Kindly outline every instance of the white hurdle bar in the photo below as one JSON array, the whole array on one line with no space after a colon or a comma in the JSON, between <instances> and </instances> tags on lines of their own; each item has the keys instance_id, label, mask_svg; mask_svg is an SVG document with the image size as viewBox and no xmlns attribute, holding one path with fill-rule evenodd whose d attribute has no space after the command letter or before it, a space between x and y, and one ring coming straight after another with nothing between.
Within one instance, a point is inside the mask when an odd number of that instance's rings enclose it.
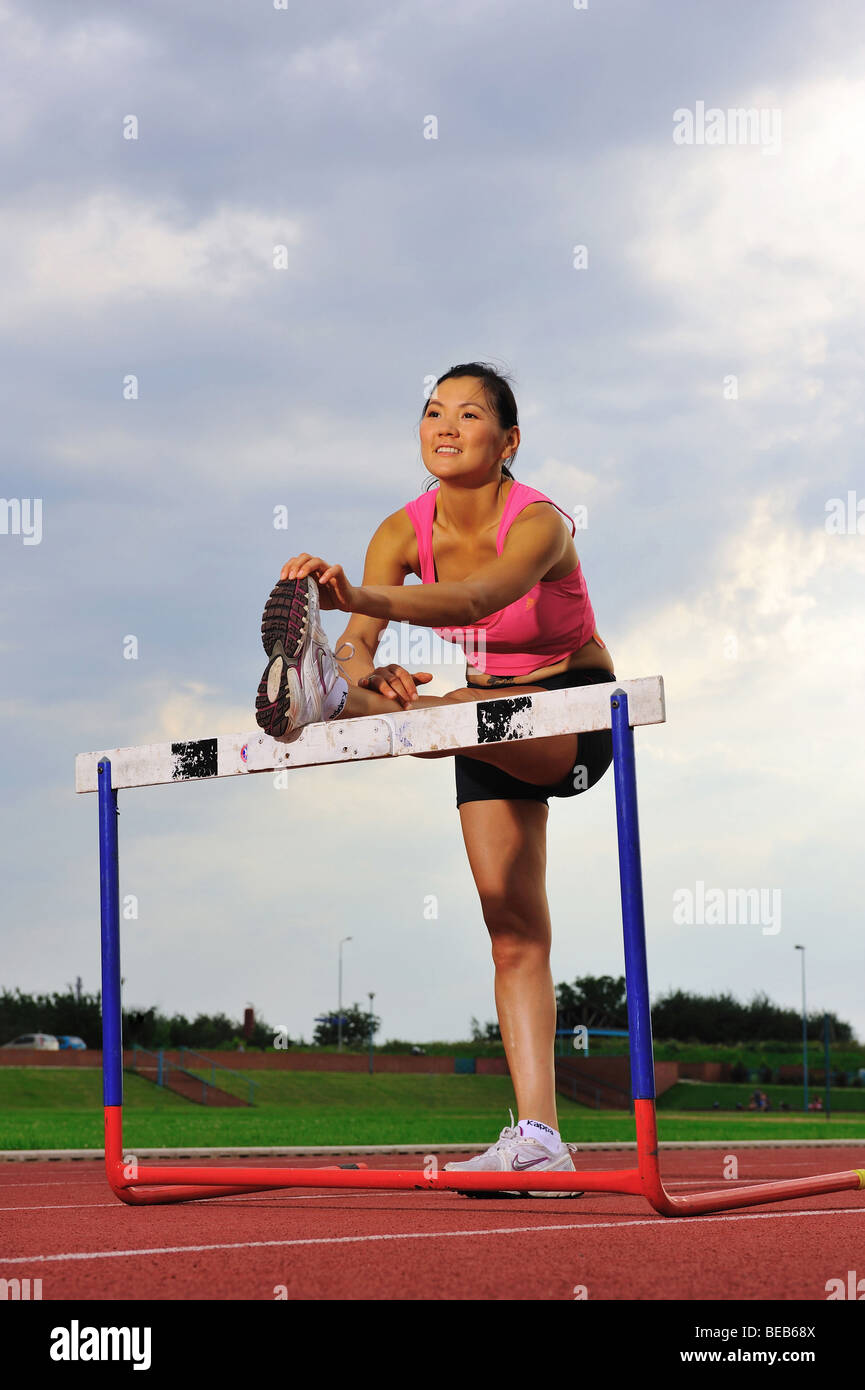
<instances>
[{"instance_id":1,"label":"white hurdle bar","mask_svg":"<svg viewBox=\"0 0 865 1390\"><path fill-rule=\"evenodd\" d=\"M492 696L487 699L309 725L289 742L273 739L260 731L83 753L75 758L75 789L78 794L98 791L97 763L107 757L111 764L111 785L115 789L193 781L286 769L460 749L509 741L611 729L611 695L620 690L628 695L628 722L631 727L665 722L664 678L657 676L525 695Z\"/></svg>"}]
</instances>

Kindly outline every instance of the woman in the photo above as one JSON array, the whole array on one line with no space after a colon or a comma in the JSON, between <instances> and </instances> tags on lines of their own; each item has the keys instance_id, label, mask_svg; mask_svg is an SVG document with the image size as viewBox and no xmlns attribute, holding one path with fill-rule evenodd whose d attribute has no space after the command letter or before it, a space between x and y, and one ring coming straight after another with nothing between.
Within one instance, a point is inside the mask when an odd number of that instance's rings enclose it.
<instances>
[{"instance_id":1,"label":"woman","mask_svg":"<svg viewBox=\"0 0 865 1390\"><path fill-rule=\"evenodd\" d=\"M361 587L351 585L340 566L302 552L287 562L264 610L262 636L269 660L255 701L258 723L275 738L293 738L305 723L490 698L490 688L536 692L616 680L611 656L599 636L574 543L557 504L515 480L510 469L520 441L516 403L506 379L482 362L457 365L439 379L419 422L422 458L439 485L384 519L369 544ZM597 783L613 759L609 730L413 756L455 758L456 798L466 850L492 943L497 1013L518 1106L518 1118L485 1153L465 1163L447 1163L447 1171L575 1170L557 1127L554 1063L556 1000L549 962L551 931L545 883L548 798L573 796ZM400 665L374 666L379 635L391 620L427 626L467 647L466 686L443 697L418 696L417 687L433 679L431 672L409 673ZM339 645L351 646L351 656L338 665L318 621L318 607L352 613ZM422 585L403 586L409 572L421 577Z\"/></svg>"}]
</instances>

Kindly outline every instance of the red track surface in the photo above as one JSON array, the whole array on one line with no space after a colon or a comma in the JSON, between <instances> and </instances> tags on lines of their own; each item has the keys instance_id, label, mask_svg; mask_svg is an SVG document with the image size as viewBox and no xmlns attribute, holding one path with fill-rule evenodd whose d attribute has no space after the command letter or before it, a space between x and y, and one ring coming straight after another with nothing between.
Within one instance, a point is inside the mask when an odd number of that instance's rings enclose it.
<instances>
[{"instance_id":1,"label":"red track surface","mask_svg":"<svg viewBox=\"0 0 865 1390\"><path fill-rule=\"evenodd\" d=\"M574 1199L471 1199L442 1192L341 1192L311 1189L228 1197L174 1206L128 1207L112 1196L100 1162L61 1162L0 1164L0 1278L42 1279L42 1300L273 1300L283 1289L290 1300L334 1299L457 1300L574 1300L576 1286L584 1286L588 1300L827 1300L826 1281L864 1273L865 1194L845 1192L675 1221L656 1215L642 1198L601 1194ZM738 1185L821 1173L861 1162L858 1149L770 1149L738 1151ZM661 1160L664 1183L674 1196L724 1186L724 1157L737 1151L734 1142L724 1150L664 1150ZM576 1168L629 1168L632 1152L575 1154ZM370 1167L405 1168L406 1156L363 1156ZM314 1167L340 1159L297 1159L290 1166Z\"/></svg>"}]
</instances>

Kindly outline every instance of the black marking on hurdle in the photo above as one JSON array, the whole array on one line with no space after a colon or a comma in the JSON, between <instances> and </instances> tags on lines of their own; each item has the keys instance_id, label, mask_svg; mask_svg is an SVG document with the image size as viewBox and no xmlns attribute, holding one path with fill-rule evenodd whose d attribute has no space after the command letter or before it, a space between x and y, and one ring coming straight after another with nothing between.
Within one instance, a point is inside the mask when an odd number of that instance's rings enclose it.
<instances>
[{"instance_id":1,"label":"black marking on hurdle","mask_svg":"<svg viewBox=\"0 0 865 1390\"><path fill-rule=\"evenodd\" d=\"M477 702L477 743L481 743L507 741L527 737L524 733L513 728L514 716L532 710L532 696Z\"/></svg>"},{"instance_id":2,"label":"black marking on hurdle","mask_svg":"<svg viewBox=\"0 0 865 1390\"><path fill-rule=\"evenodd\" d=\"M175 761L171 780L189 780L203 778L216 777L218 769L217 738L212 738L188 742L171 744L171 751Z\"/></svg>"}]
</instances>

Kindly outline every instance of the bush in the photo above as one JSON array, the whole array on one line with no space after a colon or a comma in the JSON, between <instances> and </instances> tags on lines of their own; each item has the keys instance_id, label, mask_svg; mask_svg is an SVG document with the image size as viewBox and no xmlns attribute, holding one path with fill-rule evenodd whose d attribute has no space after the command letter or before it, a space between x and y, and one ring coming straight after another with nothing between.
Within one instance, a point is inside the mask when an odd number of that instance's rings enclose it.
<instances>
[{"instance_id":1,"label":"bush","mask_svg":"<svg viewBox=\"0 0 865 1390\"><path fill-rule=\"evenodd\" d=\"M18 989L11 991L4 988L0 992L0 1043L11 1041L16 1035L33 1031L80 1036L92 1048L100 1048L102 1039L101 995L81 993L70 985L65 992L31 996Z\"/></svg>"},{"instance_id":2,"label":"bush","mask_svg":"<svg viewBox=\"0 0 865 1390\"><path fill-rule=\"evenodd\" d=\"M730 1077L731 1082L738 1083L744 1083L748 1082L750 1073L748 1068L741 1061L737 1061L731 1068Z\"/></svg>"}]
</instances>

